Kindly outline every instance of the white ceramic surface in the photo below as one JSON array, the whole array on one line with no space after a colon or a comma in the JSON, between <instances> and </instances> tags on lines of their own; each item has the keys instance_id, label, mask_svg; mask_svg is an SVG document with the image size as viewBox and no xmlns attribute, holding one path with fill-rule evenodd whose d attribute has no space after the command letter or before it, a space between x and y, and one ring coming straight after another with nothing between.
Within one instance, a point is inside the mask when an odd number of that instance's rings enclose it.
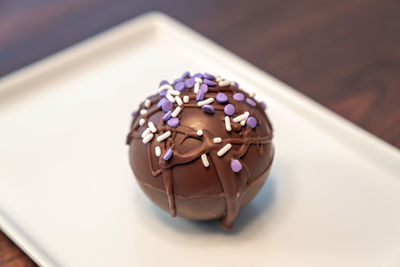
<instances>
[{"instance_id":1,"label":"white ceramic surface","mask_svg":"<svg viewBox=\"0 0 400 267\"><path fill-rule=\"evenodd\" d=\"M44 265L79 266L355 266L400 266L400 155L399 151L334 114L184 26L159 13L151 13L133 20L15 73L0 80L0 224L2 229L38 262ZM129 167L125 139L131 118L129 113L149 94L154 91L160 79L171 79L186 70L215 72L236 80L247 90L256 92L257 99L265 99L275 130L276 157L268 183L250 205L242 209L233 231L223 232L217 222L200 223L170 217L150 202L139 189Z\"/></svg>"}]
</instances>

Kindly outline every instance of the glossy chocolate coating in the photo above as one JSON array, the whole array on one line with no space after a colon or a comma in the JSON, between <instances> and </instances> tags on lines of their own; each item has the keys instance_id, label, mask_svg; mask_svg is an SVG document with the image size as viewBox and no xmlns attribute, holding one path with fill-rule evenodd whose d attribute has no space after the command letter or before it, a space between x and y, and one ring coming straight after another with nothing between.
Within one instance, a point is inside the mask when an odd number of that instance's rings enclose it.
<instances>
[{"instance_id":1,"label":"glossy chocolate coating","mask_svg":"<svg viewBox=\"0 0 400 267\"><path fill-rule=\"evenodd\" d=\"M215 110L213 114L206 113L197 105L196 96L192 88L181 91L180 96L188 95L190 99L189 103L182 104L182 109L178 116L180 123L178 127L172 128L162 119L165 113L156 104L162 97L157 94L150 97L151 105L147 109L143 102L139 109L146 109L147 113L142 115L138 112L134 117L127 140L130 147L129 154L131 167L142 189L154 203L174 216L179 216L191 219L204 220L219 219L223 228L231 228L240 208L252 200L261 188L267 178L273 158L274 149L271 142L272 138L272 127L260 103L253 107L245 101L238 101L233 98L234 93L240 92L244 94L245 98L251 98L248 94L232 85L223 86L210 86L205 98L216 97L217 93L222 92L228 96L228 103L219 104L216 100L211 104ZM253 128L233 121L235 117L247 111L257 122L257 126ZM147 127L147 122L153 122L157 129L153 139L149 143L143 144L141 135ZM227 132L225 125L224 106L229 103L235 105L235 112L230 118L232 130ZM239 160L243 168L238 172L234 172L230 166L233 159ZM156 137L169 130L172 135L164 141L158 142ZM218 151L228 143L232 145L231 149L221 156L217 155ZM171 160L164 160L163 156L169 148L174 150ZM208 168L204 165L201 158L201 154L206 154L209 164ZM162 152L160 157L155 156L155 146L160 146ZM216 143L212 141L216 137L221 137L222 143ZM195 134L199 128L203 130L202 137ZM145 119L145 125L139 126L139 119ZM175 102L172 111L179 105Z\"/></svg>"}]
</instances>

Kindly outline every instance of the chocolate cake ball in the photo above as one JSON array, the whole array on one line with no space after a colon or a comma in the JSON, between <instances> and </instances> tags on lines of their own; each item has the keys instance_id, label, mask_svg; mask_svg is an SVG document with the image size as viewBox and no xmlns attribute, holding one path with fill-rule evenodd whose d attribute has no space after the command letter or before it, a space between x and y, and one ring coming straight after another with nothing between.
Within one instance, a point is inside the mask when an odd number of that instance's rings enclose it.
<instances>
[{"instance_id":1,"label":"chocolate cake ball","mask_svg":"<svg viewBox=\"0 0 400 267\"><path fill-rule=\"evenodd\" d=\"M141 103L138 111L133 113L133 121L127 139L131 167L141 188L154 203L172 215L197 220L206 220L219 219L222 227L226 229L231 228L240 208L252 200L265 182L270 169L274 153L272 142L272 126L264 111L266 107L264 103L256 101L253 94L249 94L240 89L237 83L207 73L190 75L188 71L172 82L162 81L159 86L158 93L149 97Z\"/></svg>"}]
</instances>

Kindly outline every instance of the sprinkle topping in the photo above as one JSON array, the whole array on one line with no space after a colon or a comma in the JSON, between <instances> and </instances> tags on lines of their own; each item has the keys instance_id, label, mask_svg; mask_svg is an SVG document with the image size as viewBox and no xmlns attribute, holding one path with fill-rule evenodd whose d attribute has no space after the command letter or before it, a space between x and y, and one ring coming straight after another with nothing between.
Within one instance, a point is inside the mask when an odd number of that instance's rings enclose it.
<instances>
[{"instance_id":1,"label":"sprinkle topping","mask_svg":"<svg viewBox=\"0 0 400 267\"><path fill-rule=\"evenodd\" d=\"M264 101L263 101L260 102L260 103L264 111L267 107L266 104Z\"/></svg>"},{"instance_id":2,"label":"sprinkle topping","mask_svg":"<svg viewBox=\"0 0 400 267\"><path fill-rule=\"evenodd\" d=\"M215 137L213 140L214 143L221 143L222 141L223 140L219 137Z\"/></svg>"},{"instance_id":3,"label":"sprinkle topping","mask_svg":"<svg viewBox=\"0 0 400 267\"><path fill-rule=\"evenodd\" d=\"M193 78L189 78L191 79L187 79L185 82L186 89L187 88L193 88L195 83L195 79Z\"/></svg>"},{"instance_id":4,"label":"sprinkle topping","mask_svg":"<svg viewBox=\"0 0 400 267\"><path fill-rule=\"evenodd\" d=\"M180 121L178 118L170 118L167 122L168 126L170 126L172 128L176 128L178 125L179 127Z\"/></svg>"},{"instance_id":5,"label":"sprinkle topping","mask_svg":"<svg viewBox=\"0 0 400 267\"><path fill-rule=\"evenodd\" d=\"M146 128L143 132L141 136L143 138L148 135L151 131L150 128Z\"/></svg>"},{"instance_id":6,"label":"sprinkle topping","mask_svg":"<svg viewBox=\"0 0 400 267\"><path fill-rule=\"evenodd\" d=\"M175 117L174 118L178 116L181 111L181 107L177 106L179 107L176 107L174 111L173 111L171 115L173 116L171 117Z\"/></svg>"},{"instance_id":7,"label":"sprinkle topping","mask_svg":"<svg viewBox=\"0 0 400 267\"><path fill-rule=\"evenodd\" d=\"M175 99L174 98L171 94L167 93L166 96L166 97L171 103L175 103Z\"/></svg>"},{"instance_id":8,"label":"sprinkle topping","mask_svg":"<svg viewBox=\"0 0 400 267\"><path fill-rule=\"evenodd\" d=\"M199 106L203 106L209 104L211 104L214 100L214 98L210 97L212 98L208 98L202 101L200 101L196 104Z\"/></svg>"},{"instance_id":9,"label":"sprinkle topping","mask_svg":"<svg viewBox=\"0 0 400 267\"><path fill-rule=\"evenodd\" d=\"M226 131L230 132L232 130L229 116L225 116L224 121L225 119L225 125Z\"/></svg>"},{"instance_id":10,"label":"sprinkle topping","mask_svg":"<svg viewBox=\"0 0 400 267\"><path fill-rule=\"evenodd\" d=\"M242 169L242 165L241 165L240 161L239 161L235 159L231 161L231 167L232 171L236 173L238 172Z\"/></svg>"},{"instance_id":11,"label":"sprinkle topping","mask_svg":"<svg viewBox=\"0 0 400 267\"><path fill-rule=\"evenodd\" d=\"M157 137L157 141L160 142L161 142L166 139L171 135L171 132L169 131L166 132Z\"/></svg>"},{"instance_id":12,"label":"sprinkle topping","mask_svg":"<svg viewBox=\"0 0 400 267\"><path fill-rule=\"evenodd\" d=\"M229 104L225 106L224 109L224 113L229 116L232 116L235 112L235 107L231 104Z\"/></svg>"},{"instance_id":13,"label":"sprinkle topping","mask_svg":"<svg viewBox=\"0 0 400 267\"><path fill-rule=\"evenodd\" d=\"M185 83L181 81L179 82L175 85L175 90L180 91L184 90L185 88Z\"/></svg>"},{"instance_id":14,"label":"sprinkle topping","mask_svg":"<svg viewBox=\"0 0 400 267\"><path fill-rule=\"evenodd\" d=\"M163 120L166 121L167 121L171 118L172 114L172 113L173 112L169 111L163 116Z\"/></svg>"},{"instance_id":15,"label":"sprinkle topping","mask_svg":"<svg viewBox=\"0 0 400 267\"><path fill-rule=\"evenodd\" d=\"M165 112L167 112L171 110L173 106L173 103L171 101L167 100L165 100L162 104L162 110Z\"/></svg>"},{"instance_id":16,"label":"sprinkle topping","mask_svg":"<svg viewBox=\"0 0 400 267\"><path fill-rule=\"evenodd\" d=\"M152 133L156 133L157 131L157 130L153 122L148 122L148 125Z\"/></svg>"},{"instance_id":17,"label":"sprinkle topping","mask_svg":"<svg viewBox=\"0 0 400 267\"><path fill-rule=\"evenodd\" d=\"M183 103L182 99L178 96L175 97L176 103L180 106L184 105L183 104Z\"/></svg>"},{"instance_id":18,"label":"sprinkle topping","mask_svg":"<svg viewBox=\"0 0 400 267\"><path fill-rule=\"evenodd\" d=\"M172 149L168 149L166 153L164 155L163 159L167 161L168 160L172 157L173 153L173 150Z\"/></svg>"},{"instance_id":19,"label":"sprinkle topping","mask_svg":"<svg viewBox=\"0 0 400 267\"><path fill-rule=\"evenodd\" d=\"M150 99L146 99L144 103L145 107L148 108L149 108L151 104L151 100Z\"/></svg>"},{"instance_id":20,"label":"sprinkle topping","mask_svg":"<svg viewBox=\"0 0 400 267\"><path fill-rule=\"evenodd\" d=\"M251 98L246 98L246 100L247 104L248 104L253 107L256 107L256 102Z\"/></svg>"},{"instance_id":21,"label":"sprinkle topping","mask_svg":"<svg viewBox=\"0 0 400 267\"><path fill-rule=\"evenodd\" d=\"M220 158L222 156L230 150L232 146L229 142L228 144L227 144L217 152L217 154Z\"/></svg>"},{"instance_id":22,"label":"sprinkle topping","mask_svg":"<svg viewBox=\"0 0 400 267\"><path fill-rule=\"evenodd\" d=\"M246 125L251 128L255 128L257 126L257 122L255 118L253 117L248 117L246 121Z\"/></svg>"},{"instance_id":23,"label":"sprinkle topping","mask_svg":"<svg viewBox=\"0 0 400 267\"><path fill-rule=\"evenodd\" d=\"M211 74L207 73L204 73L203 76L204 78L210 80L214 80L215 78L215 76Z\"/></svg>"},{"instance_id":24,"label":"sprinkle topping","mask_svg":"<svg viewBox=\"0 0 400 267\"><path fill-rule=\"evenodd\" d=\"M214 113L214 107L211 105L207 104L202 106L203 111L207 113L212 114Z\"/></svg>"},{"instance_id":25,"label":"sprinkle topping","mask_svg":"<svg viewBox=\"0 0 400 267\"><path fill-rule=\"evenodd\" d=\"M155 149L155 153L157 157L160 157L161 155L161 150L159 146L156 146Z\"/></svg>"},{"instance_id":26,"label":"sprinkle topping","mask_svg":"<svg viewBox=\"0 0 400 267\"><path fill-rule=\"evenodd\" d=\"M163 97L164 98L162 98L158 101L157 106L159 108L161 108L163 103L166 101L167 101L167 99Z\"/></svg>"},{"instance_id":27,"label":"sprinkle topping","mask_svg":"<svg viewBox=\"0 0 400 267\"><path fill-rule=\"evenodd\" d=\"M151 133L148 134L144 137L142 141L146 144L146 143L150 142L154 135Z\"/></svg>"},{"instance_id":28,"label":"sprinkle topping","mask_svg":"<svg viewBox=\"0 0 400 267\"><path fill-rule=\"evenodd\" d=\"M186 94L183 98L183 102L185 103L189 103L189 96L187 95Z\"/></svg>"},{"instance_id":29,"label":"sprinkle topping","mask_svg":"<svg viewBox=\"0 0 400 267\"><path fill-rule=\"evenodd\" d=\"M202 162L203 164L206 168L209 167L209 162L207 158L207 155L206 154L202 154L201 157Z\"/></svg>"},{"instance_id":30,"label":"sprinkle topping","mask_svg":"<svg viewBox=\"0 0 400 267\"><path fill-rule=\"evenodd\" d=\"M213 87L217 85L216 82L212 81L208 79L204 79L203 82L205 84Z\"/></svg>"},{"instance_id":31,"label":"sprinkle topping","mask_svg":"<svg viewBox=\"0 0 400 267\"><path fill-rule=\"evenodd\" d=\"M148 126L141 134L143 144L149 143L156 135L158 131L162 132L164 128L160 126L162 128L157 129L154 123L148 120L153 114L159 111L150 108L155 105L164 112L162 118L166 125L168 125L170 130L158 135L155 139L160 143L172 136L172 132L179 131L170 128L177 128L180 124L180 115L185 108L201 108L204 113L213 114L216 110L219 111L223 108L224 114L221 126L229 133L233 130L242 134L237 122L243 127L244 126L254 129L258 124L256 115L250 116L249 107L256 107L258 102L254 98L254 93L246 94L242 93L237 82L232 81L207 73L197 73L191 76L188 70L170 84L166 79L159 83L159 94L162 98L148 98L142 103L141 108L138 113L140 114L139 125L144 126L146 122ZM227 153L233 147L231 143L227 143L222 137L215 137L211 139L213 143L212 148L220 147L216 154L221 157ZM240 159L232 159L230 163L232 171L237 173L243 168ZM164 154L163 159L167 161L172 158L174 145L170 146L170 141L164 144L171 147ZM207 154L211 151L205 150L201 157L202 162L205 167L209 167L210 163ZM200 137L205 134L203 142L207 141L210 137L210 133L204 130L200 129L195 132ZM160 146L155 146L154 150L157 157L161 157L163 152ZM196 106L189 102L194 93L197 101ZM266 106L264 102L259 103L265 110ZM249 137L253 137L258 132L253 132ZM251 133L247 130L245 136ZM221 149L221 143L226 143ZM131 115L136 117L136 112ZM186 90L192 93L184 93ZM242 114L237 114L237 110ZM231 124L233 120L236 124ZM157 101L156 105L153 101Z\"/></svg>"},{"instance_id":32,"label":"sprinkle topping","mask_svg":"<svg viewBox=\"0 0 400 267\"><path fill-rule=\"evenodd\" d=\"M238 101L243 101L244 99L244 95L241 93L235 93L233 96L234 99Z\"/></svg>"},{"instance_id":33,"label":"sprinkle topping","mask_svg":"<svg viewBox=\"0 0 400 267\"><path fill-rule=\"evenodd\" d=\"M216 99L218 103L223 104L224 104L228 102L228 98L226 94L222 93L218 93L216 96Z\"/></svg>"},{"instance_id":34,"label":"sprinkle topping","mask_svg":"<svg viewBox=\"0 0 400 267\"><path fill-rule=\"evenodd\" d=\"M160 88L162 85L168 84L170 83L166 80L162 80L159 85Z\"/></svg>"}]
</instances>

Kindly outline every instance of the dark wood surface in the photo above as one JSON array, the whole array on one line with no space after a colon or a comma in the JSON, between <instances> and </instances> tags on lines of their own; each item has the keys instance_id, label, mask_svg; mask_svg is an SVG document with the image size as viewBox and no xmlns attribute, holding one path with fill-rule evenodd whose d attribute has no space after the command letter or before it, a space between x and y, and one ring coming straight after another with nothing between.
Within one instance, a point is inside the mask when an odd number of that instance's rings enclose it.
<instances>
[{"instance_id":1,"label":"dark wood surface","mask_svg":"<svg viewBox=\"0 0 400 267\"><path fill-rule=\"evenodd\" d=\"M307 0L301 1L279 0L257 1L248 0L202 1L175 0L171 1L139 0L64 0L2 0L0 4L0 76L4 75L146 11L159 10L169 14L264 70L272 74L332 110L395 146L400 147L400 0ZM0 232L0 266L30 266L34 263L10 241L5 235Z\"/></svg>"}]
</instances>

